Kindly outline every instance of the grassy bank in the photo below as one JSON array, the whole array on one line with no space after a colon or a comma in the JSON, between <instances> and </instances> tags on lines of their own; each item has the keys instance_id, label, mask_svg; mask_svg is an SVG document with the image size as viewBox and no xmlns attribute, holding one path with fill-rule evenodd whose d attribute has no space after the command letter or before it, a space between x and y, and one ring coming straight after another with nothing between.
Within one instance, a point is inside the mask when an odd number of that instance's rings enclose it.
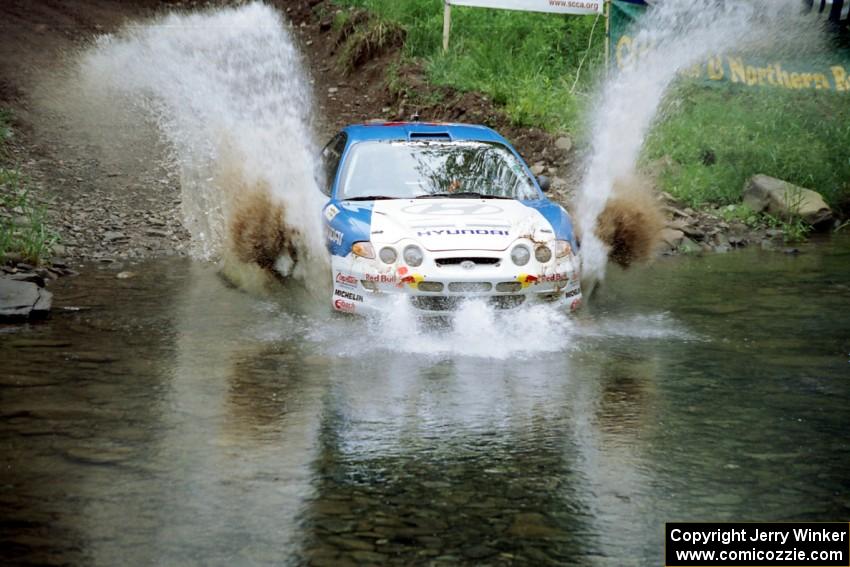
<instances>
[{"instance_id":1,"label":"grassy bank","mask_svg":"<svg viewBox=\"0 0 850 567\"><path fill-rule=\"evenodd\" d=\"M30 182L14 163L8 146L12 137L11 113L0 109L0 263L13 259L36 265L45 262L51 254L53 245L58 242L58 235L47 226L47 215L45 207L36 200L30 190Z\"/></svg>"},{"instance_id":2,"label":"grassy bank","mask_svg":"<svg viewBox=\"0 0 850 567\"><path fill-rule=\"evenodd\" d=\"M845 94L817 91L797 92L774 89L749 89L727 85L720 87L693 85L684 85L671 94L667 111L648 139L645 154L647 161L669 155L674 164L662 177L663 188L692 206L733 204L740 201L742 189L747 178L757 173L767 174L819 192L832 206L847 210L850 203L850 159L846 151L850 146L850 102Z\"/></svg>"},{"instance_id":3,"label":"grassy bank","mask_svg":"<svg viewBox=\"0 0 850 567\"><path fill-rule=\"evenodd\" d=\"M541 127L552 132L576 133L580 146L585 136L581 135L589 97L603 68L604 20L592 16L580 17L458 7L453 7L451 46L447 54L442 53L442 0L333 0L333 4L346 9L336 14L335 24L338 28L357 15L356 9L365 9L372 16L360 26L373 28L373 36L390 41L403 41L403 56L421 61L431 84L484 93L501 106L516 125ZM645 162L668 156L674 164L661 177L662 188L693 207L739 204L745 179L760 172L821 192L829 204L847 213L850 208L850 160L844 150L850 146L850 102L840 93L737 88L733 85L708 86L683 84L669 95L665 113L651 132L644 151Z\"/></svg>"},{"instance_id":4,"label":"grassy bank","mask_svg":"<svg viewBox=\"0 0 850 567\"><path fill-rule=\"evenodd\" d=\"M575 128L595 71L602 61L604 41L604 19L591 16L569 16L461 7L452 7L451 45L448 53L442 53L443 0L334 0L336 5L348 8L365 8L380 22L401 26L405 30L404 55L423 60L431 83L464 91L477 91L485 94L502 106L516 124L524 126L542 126L551 131L570 131ZM346 13L337 16L337 25L341 25Z\"/></svg>"}]
</instances>

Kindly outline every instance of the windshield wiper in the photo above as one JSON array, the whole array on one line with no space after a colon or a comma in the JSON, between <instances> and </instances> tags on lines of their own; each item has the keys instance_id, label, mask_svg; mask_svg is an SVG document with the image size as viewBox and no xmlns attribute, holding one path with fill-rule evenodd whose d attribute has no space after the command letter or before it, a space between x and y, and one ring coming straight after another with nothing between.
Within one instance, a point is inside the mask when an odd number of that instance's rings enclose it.
<instances>
[{"instance_id":1,"label":"windshield wiper","mask_svg":"<svg viewBox=\"0 0 850 567\"><path fill-rule=\"evenodd\" d=\"M384 195L367 195L365 196L360 196L345 198L341 200L346 201L357 201L380 200L392 200L397 198Z\"/></svg>"},{"instance_id":2,"label":"windshield wiper","mask_svg":"<svg viewBox=\"0 0 850 567\"><path fill-rule=\"evenodd\" d=\"M460 192L455 192L451 193L447 192L434 193L417 196L416 199L435 198L471 198L494 199L513 199L512 197L497 195L492 195L469 191L462 191Z\"/></svg>"}]
</instances>

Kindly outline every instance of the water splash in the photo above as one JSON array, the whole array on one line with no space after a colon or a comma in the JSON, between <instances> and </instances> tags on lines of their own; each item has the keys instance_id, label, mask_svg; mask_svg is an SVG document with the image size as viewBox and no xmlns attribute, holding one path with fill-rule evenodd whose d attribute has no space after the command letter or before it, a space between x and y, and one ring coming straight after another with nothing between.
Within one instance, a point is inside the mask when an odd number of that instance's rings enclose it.
<instances>
[{"instance_id":1,"label":"water splash","mask_svg":"<svg viewBox=\"0 0 850 567\"><path fill-rule=\"evenodd\" d=\"M734 51L738 53L787 53L814 48L822 39L818 20L803 14L799 0L668 0L658 4L644 16L632 34L635 46L646 47L630 66L613 74L603 85L592 123L593 135L587 173L583 181L577 205L577 222L582 231L582 261L583 277L589 287L604 277L610 249L593 230L611 198L616 184L635 175L637 162L647 134L658 113L666 92L680 73L712 56Z\"/></svg>"},{"instance_id":2,"label":"water splash","mask_svg":"<svg viewBox=\"0 0 850 567\"><path fill-rule=\"evenodd\" d=\"M311 97L300 57L285 23L274 9L258 2L243 6L191 14L171 14L144 25L129 26L116 34L99 37L95 46L83 55L80 66L83 88L97 100L123 104L151 115L172 149L169 158L180 174L183 220L192 237L192 256L208 260L224 259L249 268L251 264L307 279L327 271L319 213L322 201L315 180L317 154L308 120L311 115ZM250 280L251 268L242 277Z\"/></svg>"}]
</instances>

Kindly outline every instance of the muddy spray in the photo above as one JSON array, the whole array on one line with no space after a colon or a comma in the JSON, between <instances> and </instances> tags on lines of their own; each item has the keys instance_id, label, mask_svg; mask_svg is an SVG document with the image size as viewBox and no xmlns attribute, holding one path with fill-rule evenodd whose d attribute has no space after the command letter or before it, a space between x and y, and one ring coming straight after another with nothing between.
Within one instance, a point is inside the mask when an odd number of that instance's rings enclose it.
<instances>
[{"instance_id":1,"label":"muddy spray","mask_svg":"<svg viewBox=\"0 0 850 567\"><path fill-rule=\"evenodd\" d=\"M243 6L191 14L171 14L145 24L129 26L114 35L101 36L80 60L81 87L94 99L122 105L152 117L170 147L168 159L179 172L183 220L192 237L191 254L198 259L222 261L226 274L245 287L253 287L271 273L325 282L328 267L319 214L323 200L317 185L317 151L310 128L311 104L310 91L301 59L285 22L274 9L258 2Z\"/></svg>"},{"instance_id":2,"label":"muddy spray","mask_svg":"<svg viewBox=\"0 0 850 567\"><path fill-rule=\"evenodd\" d=\"M658 236L658 215L650 201L633 193L647 193L635 169L647 134L659 114L666 93L681 72L705 62L709 57L734 52L738 54L769 53L775 56L787 53L820 50L823 43L819 20L803 13L799 0L670 0L659 3L642 18L637 29L632 30L633 44L628 64L623 69L615 71L602 86L591 123L592 131L591 151L577 204L577 222L582 234L582 273L586 291L603 278L609 257L619 261L618 256L647 256Z\"/></svg>"}]
</instances>

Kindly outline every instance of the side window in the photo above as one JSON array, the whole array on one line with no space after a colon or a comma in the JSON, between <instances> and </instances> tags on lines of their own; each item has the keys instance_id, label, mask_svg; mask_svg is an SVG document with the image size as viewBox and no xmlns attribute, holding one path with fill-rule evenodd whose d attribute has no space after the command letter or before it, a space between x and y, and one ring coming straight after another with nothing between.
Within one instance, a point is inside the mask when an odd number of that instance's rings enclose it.
<instances>
[{"instance_id":1,"label":"side window","mask_svg":"<svg viewBox=\"0 0 850 567\"><path fill-rule=\"evenodd\" d=\"M323 193L328 196L331 196L332 188L337 171L347 140L347 134L340 132L325 146L321 154L324 178L324 184L321 188Z\"/></svg>"}]
</instances>

